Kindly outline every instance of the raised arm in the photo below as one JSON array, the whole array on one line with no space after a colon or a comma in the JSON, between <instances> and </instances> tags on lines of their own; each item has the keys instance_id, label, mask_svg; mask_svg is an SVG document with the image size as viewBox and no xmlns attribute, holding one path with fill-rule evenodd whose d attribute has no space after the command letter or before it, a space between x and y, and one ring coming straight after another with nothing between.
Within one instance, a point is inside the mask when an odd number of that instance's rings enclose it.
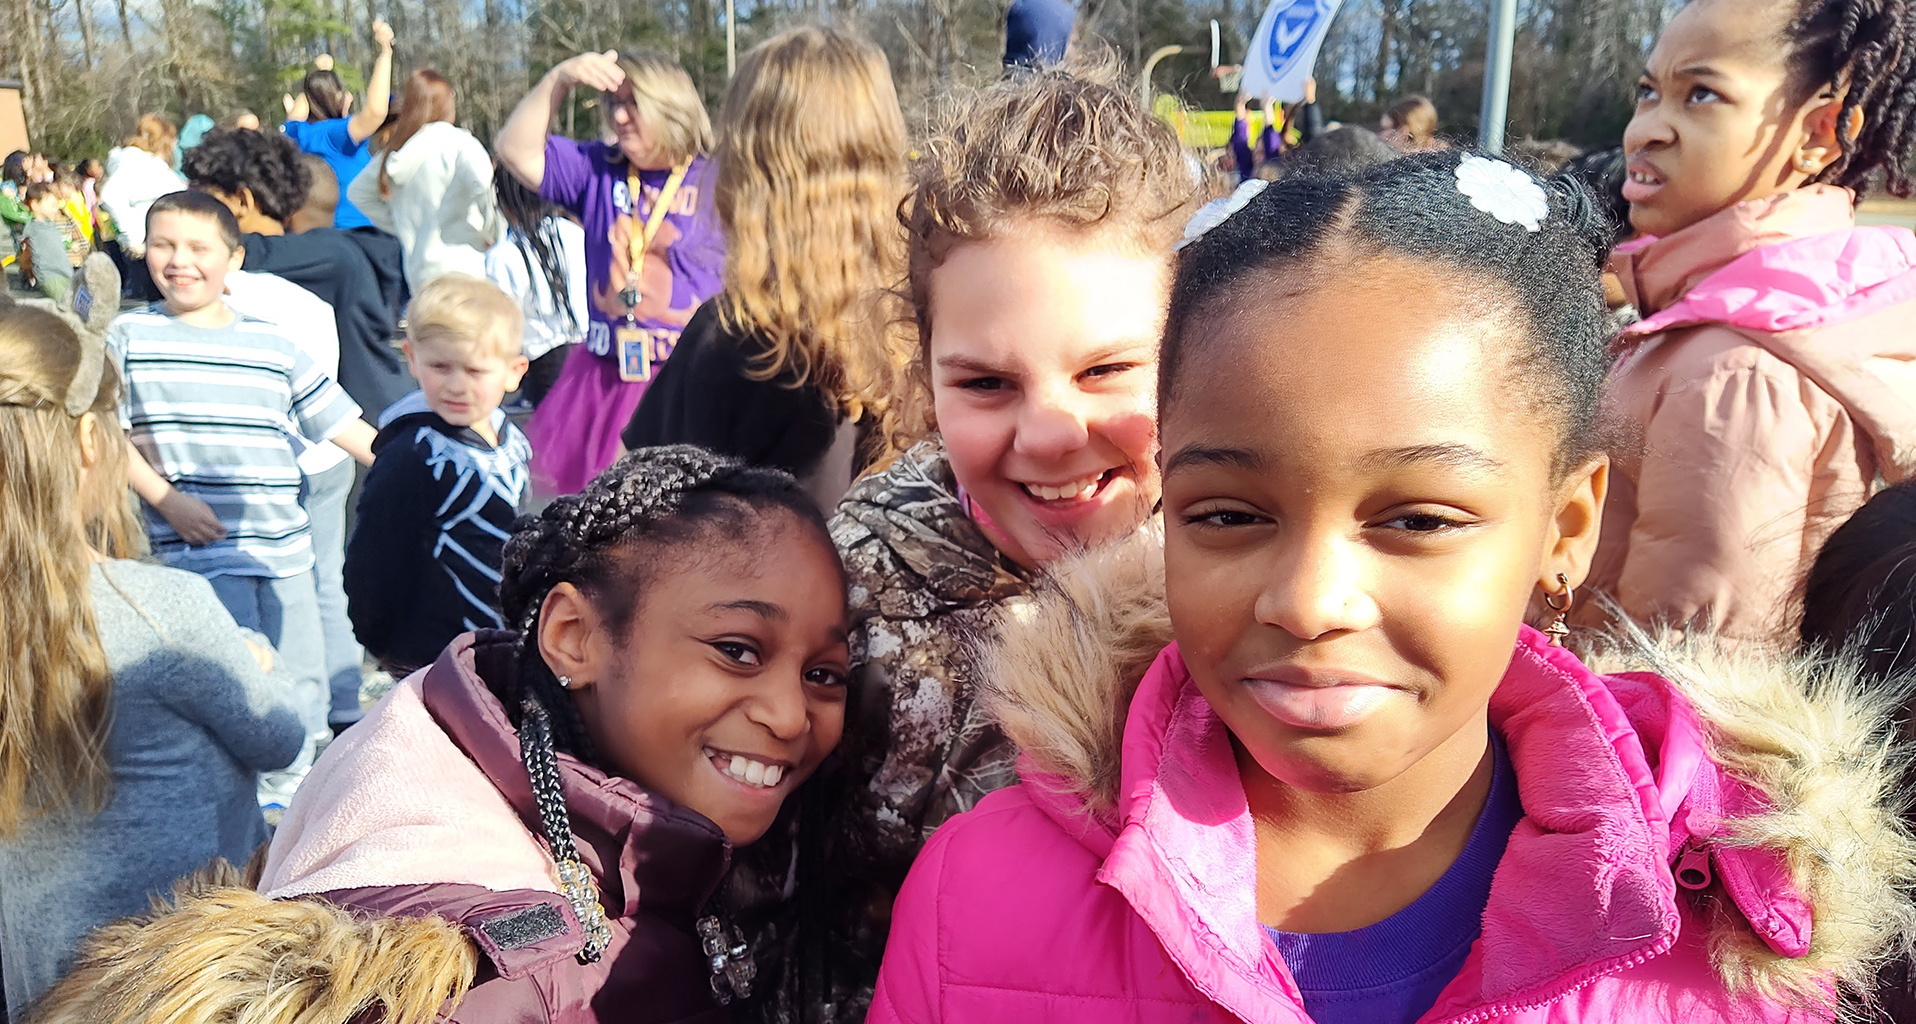
<instances>
[{"instance_id":1,"label":"raised arm","mask_svg":"<svg viewBox=\"0 0 1916 1024\"><path fill-rule=\"evenodd\" d=\"M1301 120L1299 145L1306 145L1325 133L1325 121L1320 107L1317 102L1317 84L1314 77L1308 77L1305 84L1305 97L1299 109Z\"/></svg>"},{"instance_id":2,"label":"raised arm","mask_svg":"<svg viewBox=\"0 0 1916 1024\"><path fill-rule=\"evenodd\" d=\"M388 114L391 90L393 44L392 28L382 19L373 24L374 40L378 51L368 83L365 99L360 110L349 119L347 126L348 133L355 144L363 142L374 134L383 124Z\"/></svg>"},{"instance_id":3,"label":"raised arm","mask_svg":"<svg viewBox=\"0 0 1916 1024\"><path fill-rule=\"evenodd\" d=\"M559 108L574 86L583 86L606 92L615 92L624 81L624 73L618 64L616 51L580 54L553 67L518 104L495 138L494 155L526 188L538 191L543 183L546 139Z\"/></svg>"}]
</instances>

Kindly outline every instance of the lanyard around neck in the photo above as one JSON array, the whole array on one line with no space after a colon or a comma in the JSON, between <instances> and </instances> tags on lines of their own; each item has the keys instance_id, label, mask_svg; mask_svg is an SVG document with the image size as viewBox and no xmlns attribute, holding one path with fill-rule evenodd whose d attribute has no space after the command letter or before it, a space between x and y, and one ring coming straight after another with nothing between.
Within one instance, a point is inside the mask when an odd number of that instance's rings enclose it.
<instances>
[{"instance_id":1,"label":"lanyard around neck","mask_svg":"<svg viewBox=\"0 0 1916 1024\"><path fill-rule=\"evenodd\" d=\"M641 235L632 236L629 240L630 273L634 282L640 277L643 259L664 219L689 169L690 159L679 163L672 170L650 211ZM639 204L640 184L636 170L628 170L628 189L635 213Z\"/></svg>"}]
</instances>

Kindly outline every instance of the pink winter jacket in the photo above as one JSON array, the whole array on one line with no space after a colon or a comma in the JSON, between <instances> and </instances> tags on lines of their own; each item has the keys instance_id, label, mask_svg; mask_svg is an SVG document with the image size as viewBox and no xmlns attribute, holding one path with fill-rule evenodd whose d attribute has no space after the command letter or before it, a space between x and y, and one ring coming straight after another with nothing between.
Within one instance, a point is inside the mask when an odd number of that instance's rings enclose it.
<instances>
[{"instance_id":1,"label":"pink winter jacket","mask_svg":"<svg viewBox=\"0 0 1916 1024\"><path fill-rule=\"evenodd\" d=\"M1887 707L1834 679L1814 701L1784 667L1702 646L1640 651L1660 671L1600 675L1526 627L1491 707L1491 723L1505 735L1526 812L1496 873L1480 939L1424 1021L1635 1024L1829 1021L1835 978L1865 979L1910 909L1895 887L1912 877L1912 844L1883 804L1890 775L1880 762ZM1298 990L1256 916L1254 833L1226 729L1191 683L1175 644L1163 648L1127 697L1128 684L1167 636L1160 564L1151 544L1137 543L1079 561L1034 603L1009 612L988 670L997 712L1025 750L1023 781L943 825L923 851L899 896L871 1024L1000 1021L1309 1024Z\"/></svg>"},{"instance_id":2,"label":"pink winter jacket","mask_svg":"<svg viewBox=\"0 0 1916 1024\"><path fill-rule=\"evenodd\" d=\"M1667 237L1631 242L1612 260L1626 293L1646 319L1626 330L1611 387L1612 406L1642 435L1642 456L1617 459L1591 586L1612 596L1629 617L1643 625L1712 619L1719 633L1737 638L1776 635L1791 629L1791 598L1825 539L1883 483L1894 484L1916 473L1916 236L1901 228L1855 226L1851 192L1832 186L1816 186L1742 204Z\"/></svg>"}]
</instances>

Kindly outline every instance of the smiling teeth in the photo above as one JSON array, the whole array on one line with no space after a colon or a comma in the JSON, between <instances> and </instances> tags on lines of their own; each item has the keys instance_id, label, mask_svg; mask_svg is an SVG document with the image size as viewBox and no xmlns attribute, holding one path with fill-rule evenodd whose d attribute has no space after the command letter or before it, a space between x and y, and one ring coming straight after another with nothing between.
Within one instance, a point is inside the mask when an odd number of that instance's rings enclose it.
<instances>
[{"instance_id":1,"label":"smiling teeth","mask_svg":"<svg viewBox=\"0 0 1916 1024\"><path fill-rule=\"evenodd\" d=\"M1631 172L1629 175L1630 179L1640 184L1651 185L1659 184L1658 180L1648 175L1637 172Z\"/></svg>"},{"instance_id":2,"label":"smiling teeth","mask_svg":"<svg viewBox=\"0 0 1916 1024\"><path fill-rule=\"evenodd\" d=\"M1032 496L1044 501L1081 500L1088 498L1094 494L1104 475L1100 474L1080 481L1073 482L1060 487L1052 487L1028 483L1023 485Z\"/></svg>"},{"instance_id":3,"label":"smiling teeth","mask_svg":"<svg viewBox=\"0 0 1916 1024\"><path fill-rule=\"evenodd\" d=\"M784 773L784 768L777 765L769 765L738 755L725 755L708 749L707 754L723 772L737 781L759 788L773 788L778 785Z\"/></svg>"}]
</instances>

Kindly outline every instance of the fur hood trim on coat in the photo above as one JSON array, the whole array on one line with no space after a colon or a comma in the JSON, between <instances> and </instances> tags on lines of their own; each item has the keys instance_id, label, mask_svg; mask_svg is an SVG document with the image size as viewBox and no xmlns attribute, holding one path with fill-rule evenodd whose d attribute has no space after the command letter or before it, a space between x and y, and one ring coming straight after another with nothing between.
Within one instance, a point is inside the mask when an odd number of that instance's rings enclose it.
<instances>
[{"instance_id":1,"label":"fur hood trim on coat","mask_svg":"<svg viewBox=\"0 0 1916 1024\"><path fill-rule=\"evenodd\" d=\"M343 910L313 900L271 901L246 886L234 869L218 861L214 868L180 882L171 902L156 899L153 914L109 924L90 936L71 972L35 1008L29 1024L348 1024L369 1019L391 1024L430 1024L466 994L477 968L478 951L458 927L434 916L356 919Z\"/></svg>"},{"instance_id":2,"label":"fur hood trim on coat","mask_svg":"<svg viewBox=\"0 0 1916 1024\"><path fill-rule=\"evenodd\" d=\"M1907 751L1895 744L1893 720L1903 692L1868 683L1850 663L1778 655L1747 643L1727 650L1698 635L1683 639L1625 631L1593 642L1586 663L1597 673L1645 672L1668 681L1702 721L1710 755L1725 773L1762 793L1769 807L1725 823L1716 843L1775 851L1786 865L1791 887L1812 906L1814 925L1806 954L1785 958L1763 943L1717 888L1691 895L1712 927L1712 957L1729 987L1826 1005L1832 976L1865 993L1879 964L1906 949L1916 927L1909 895L1916 889L1916 844L1898 817L1897 768ZM1117 833L1120 759L1128 707L1140 680L1172 637L1165 598L1161 529L1150 529L1112 547L1075 556L1038 581L1033 599L1007 609L995 643L979 654L990 708L1025 755L1021 766L1025 784L1053 810L1083 815L1090 830Z\"/></svg>"},{"instance_id":3,"label":"fur hood trim on coat","mask_svg":"<svg viewBox=\"0 0 1916 1024\"><path fill-rule=\"evenodd\" d=\"M1008 605L1000 618L998 639L977 651L983 701L1024 755L1026 779L1079 805L1106 829L1116 832L1121 749L1128 708L1141 679L1173 637L1164 598L1163 537L1160 521L1154 520L1122 542L1072 556L1035 580L1031 598ZM1042 774L1042 781L1030 780L1032 767Z\"/></svg>"},{"instance_id":4,"label":"fur hood trim on coat","mask_svg":"<svg viewBox=\"0 0 1916 1024\"><path fill-rule=\"evenodd\" d=\"M1780 957L1742 926L1724 927L1722 903L1713 904L1712 954L1726 983L1749 982L1765 995L1814 992L1833 974L1858 991L1869 991L1884 959L1907 954L1916 934L1916 843L1903 819L1902 768L1912 753L1895 724L1910 687L1870 681L1855 660L1779 653L1754 643L1718 644L1702 633L1651 635L1631 625L1594 637L1581 653L1587 666L1603 675L1646 671L1673 683L1704 724L1712 759L1728 774L1768 797L1769 809L1727 821L1723 845L1782 852L1792 887L1815 909L1809 954L1796 958Z\"/></svg>"}]
</instances>

